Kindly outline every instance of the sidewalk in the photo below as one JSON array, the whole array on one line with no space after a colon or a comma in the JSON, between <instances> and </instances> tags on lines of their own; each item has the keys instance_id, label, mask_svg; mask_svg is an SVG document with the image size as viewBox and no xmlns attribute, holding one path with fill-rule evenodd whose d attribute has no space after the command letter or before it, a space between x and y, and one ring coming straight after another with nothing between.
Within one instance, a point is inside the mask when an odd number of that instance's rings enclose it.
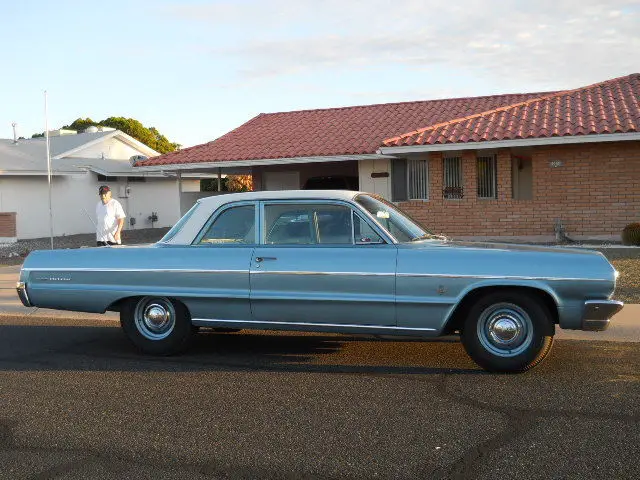
<instances>
[{"instance_id":1,"label":"sidewalk","mask_svg":"<svg viewBox=\"0 0 640 480\"><path fill-rule=\"evenodd\" d=\"M115 321L119 320L119 314L115 312L108 312L104 314L96 314L45 309L34 307L29 308L24 307L17 296L15 288L19 273L20 266L0 267L0 315L8 315L17 316L98 319L102 320ZM626 342L640 342L640 304L626 304L622 311L615 315L608 330L601 332L585 332L581 331L556 329L556 339L567 339Z\"/></svg>"}]
</instances>

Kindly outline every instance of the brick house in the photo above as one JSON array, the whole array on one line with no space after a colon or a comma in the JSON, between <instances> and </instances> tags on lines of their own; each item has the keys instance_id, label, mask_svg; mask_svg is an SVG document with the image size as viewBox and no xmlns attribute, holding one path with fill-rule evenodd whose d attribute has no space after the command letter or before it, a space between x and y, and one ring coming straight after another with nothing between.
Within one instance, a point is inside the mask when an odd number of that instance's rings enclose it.
<instances>
[{"instance_id":1,"label":"brick house","mask_svg":"<svg viewBox=\"0 0 640 480\"><path fill-rule=\"evenodd\" d=\"M624 225L640 219L640 73L631 75L568 91L439 100L262 114L214 141L140 162L140 169L161 167L179 172L196 171L252 174L255 189L301 188L307 178L320 175L357 175L360 190L377 193L395 202L431 229L457 237L554 239L560 231L573 238L617 239Z\"/></svg>"}]
</instances>

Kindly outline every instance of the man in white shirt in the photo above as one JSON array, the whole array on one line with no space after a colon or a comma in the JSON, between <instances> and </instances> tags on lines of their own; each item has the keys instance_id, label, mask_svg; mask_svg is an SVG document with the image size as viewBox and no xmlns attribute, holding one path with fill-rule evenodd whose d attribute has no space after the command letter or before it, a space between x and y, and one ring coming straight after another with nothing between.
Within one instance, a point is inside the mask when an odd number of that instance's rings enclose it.
<instances>
[{"instance_id":1,"label":"man in white shirt","mask_svg":"<svg viewBox=\"0 0 640 480\"><path fill-rule=\"evenodd\" d=\"M112 193L109 186L105 185L99 187L99 195L101 200L96 204L96 232L97 246L101 246L121 244L121 234L124 224L125 214L121 204L116 200L112 198Z\"/></svg>"}]
</instances>

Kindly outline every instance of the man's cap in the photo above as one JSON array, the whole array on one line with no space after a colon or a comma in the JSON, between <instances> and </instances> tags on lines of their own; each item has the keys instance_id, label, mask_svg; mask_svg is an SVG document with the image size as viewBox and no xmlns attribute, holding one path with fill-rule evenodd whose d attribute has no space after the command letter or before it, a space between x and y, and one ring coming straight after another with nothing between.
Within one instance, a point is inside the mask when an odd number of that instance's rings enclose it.
<instances>
[{"instance_id":1,"label":"man's cap","mask_svg":"<svg viewBox=\"0 0 640 480\"><path fill-rule=\"evenodd\" d=\"M103 185L99 187L99 194L103 194L108 192L111 191L110 187L106 185Z\"/></svg>"}]
</instances>

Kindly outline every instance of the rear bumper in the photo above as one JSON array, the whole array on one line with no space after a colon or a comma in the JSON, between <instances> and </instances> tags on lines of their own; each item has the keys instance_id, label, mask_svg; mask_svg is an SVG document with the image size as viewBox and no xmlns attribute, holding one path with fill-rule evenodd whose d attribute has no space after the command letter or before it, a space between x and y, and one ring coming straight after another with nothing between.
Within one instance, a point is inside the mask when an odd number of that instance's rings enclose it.
<instances>
[{"instance_id":1,"label":"rear bumper","mask_svg":"<svg viewBox=\"0 0 640 480\"><path fill-rule=\"evenodd\" d=\"M16 288L17 292L18 295L22 303L25 307L29 307L33 306L30 301L27 293L26 284L25 282L17 282Z\"/></svg>"},{"instance_id":2,"label":"rear bumper","mask_svg":"<svg viewBox=\"0 0 640 480\"><path fill-rule=\"evenodd\" d=\"M582 318L582 330L589 331L602 331L607 329L609 325L611 317L623 308L623 302L611 300L593 300L593 301L585 301Z\"/></svg>"}]
</instances>

